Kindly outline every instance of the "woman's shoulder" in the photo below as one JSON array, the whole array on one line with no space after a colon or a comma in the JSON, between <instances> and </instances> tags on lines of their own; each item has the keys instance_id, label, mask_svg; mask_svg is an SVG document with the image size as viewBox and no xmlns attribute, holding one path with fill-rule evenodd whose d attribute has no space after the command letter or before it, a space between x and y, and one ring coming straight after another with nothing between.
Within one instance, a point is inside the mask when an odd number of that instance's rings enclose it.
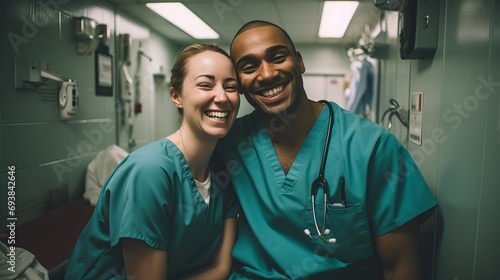
<instances>
[{"instance_id":1,"label":"woman's shoulder","mask_svg":"<svg viewBox=\"0 0 500 280\"><path fill-rule=\"evenodd\" d=\"M150 172L161 171L168 171L174 169L179 166L180 152L174 144L170 140L163 138L144 145L130 153L126 160L125 164L136 169Z\"/></svg>"}]
</instances>

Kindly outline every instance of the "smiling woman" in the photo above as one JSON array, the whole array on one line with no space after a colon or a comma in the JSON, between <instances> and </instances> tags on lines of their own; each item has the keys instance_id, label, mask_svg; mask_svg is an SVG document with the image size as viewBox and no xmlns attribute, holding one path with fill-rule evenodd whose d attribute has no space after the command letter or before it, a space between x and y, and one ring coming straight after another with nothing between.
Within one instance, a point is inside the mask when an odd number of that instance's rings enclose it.
<instances>
[{"instance_id":1,"label":"smiling woman","mask_svg":"<svg viewBox=\"0 0 500 280\"><path fill-rule=\"evenodd\" d=\"M217 46L208 44L195 44L182 49L173 66L170 92L172 100L183 116L180 128L169 136L143 146L130 154L116 169L103 188L93 216L77 242L66 272L65 279L109 279L119 275L127 275L139 279L193 278L208 279L222 279L227 277L231 268L231 253L236 234L236 216L240 210L231 185L221 183L210 173L223 171L221 167L211 162L212 153L219 138L225 136L236 118L240 102L235 70L227 53Z\"/></svg>"}]
</instances>

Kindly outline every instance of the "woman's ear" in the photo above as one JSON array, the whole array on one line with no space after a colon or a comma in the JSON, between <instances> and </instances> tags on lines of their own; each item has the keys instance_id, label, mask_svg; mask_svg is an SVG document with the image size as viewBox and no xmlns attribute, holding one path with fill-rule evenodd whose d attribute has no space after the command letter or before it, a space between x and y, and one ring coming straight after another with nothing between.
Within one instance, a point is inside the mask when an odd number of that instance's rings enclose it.
<instances>
[{"instance_id":1,"label":"woman's ear","mask_svg":"<svg viewBox=\"0 0 500 280\"><path fill-rule=\"evenodd\" d=\"M179 94L175 91L173 87L172 88L171 86L170 91L171 98L174 104L177 108L181 109L183 108L180 94Z\"/></svg>"}]
</instances>

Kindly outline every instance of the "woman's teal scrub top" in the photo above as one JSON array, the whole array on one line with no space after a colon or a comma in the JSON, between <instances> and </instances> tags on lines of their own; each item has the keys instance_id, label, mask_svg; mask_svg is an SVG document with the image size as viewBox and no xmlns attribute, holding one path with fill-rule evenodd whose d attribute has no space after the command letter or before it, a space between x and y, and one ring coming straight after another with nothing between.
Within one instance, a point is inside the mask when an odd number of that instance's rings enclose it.
<instances>
[{"instance_id":1,"label":"woman's teal scrub top","mask_svg":"<svg viewBox=\"0 0 500 280\"><path fill-rule=\"evenodd\" d=\"M223 160L230 175L243 212L238 225L238 238L233 251L237 269L230 279L250 278L250 279L381 279L381 266L375 254L373 239L391 231L436 206L437 202L411 157L395 136L377 124L349 112L332 103L334 110L334 124L326 162L325 175L329 185L326 226L331 232L327 238L336 238L336 243L329 243L322 240L313 241L303 231L309 229L313 237L317 237L311 206L311 184L318 177L328 125L329 109L325 106L302 146L288 173L284 173L272 144L273 131L279 131L292 118L300 118L300 115L282 115L279 122L271 122L271 130L265 130L255 112L237 120L227 137L220 142L217 151ZM321 187L316 196L316 211L320 229L323 221L323 192ZM345 178L346 207L337 207L332 204L340 202L339 180Z\"/></svg>"},{"instance_id":2,"label":"woman's teal scrub top","mask_svg":"<svg viewBox=\"0 0 500 280\"><path fill-rule=\"evenodd\" d=\"M93 216L79 237L69 262L65 278L69 280L82 279L127 279L120 242L120 238L133 238L143 241L153 248L167 251L167 272L169 278L206 263L213 253L220 238L223 219L234 217L239 213L239 207L231 186L212 180L209 205L206 203L197 189L190 169L181 151L169 140L164 138L146 145L133 152L121 162L103 187ZM211 167L211 172L218 171Z\"/></svg>"}]
</instances>

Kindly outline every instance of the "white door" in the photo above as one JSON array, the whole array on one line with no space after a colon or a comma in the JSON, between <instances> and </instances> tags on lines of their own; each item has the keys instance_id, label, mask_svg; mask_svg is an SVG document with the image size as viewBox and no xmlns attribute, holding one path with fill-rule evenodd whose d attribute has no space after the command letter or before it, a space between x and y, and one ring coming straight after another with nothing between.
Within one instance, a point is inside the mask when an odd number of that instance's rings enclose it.
<instances>
[{"instance_id":1,"label":"white door","mask_svg":"<svg viewBox=\"0 0 500 280\"><path fill-rule=\"evenodd\" d=\"M343 108L346 108L346 98L344 94L344 75L304 75L303 78L304 83L304 87L309 98L316 101L322 100L326 100L333 101Z\"/></svg>"}]
</instances>

